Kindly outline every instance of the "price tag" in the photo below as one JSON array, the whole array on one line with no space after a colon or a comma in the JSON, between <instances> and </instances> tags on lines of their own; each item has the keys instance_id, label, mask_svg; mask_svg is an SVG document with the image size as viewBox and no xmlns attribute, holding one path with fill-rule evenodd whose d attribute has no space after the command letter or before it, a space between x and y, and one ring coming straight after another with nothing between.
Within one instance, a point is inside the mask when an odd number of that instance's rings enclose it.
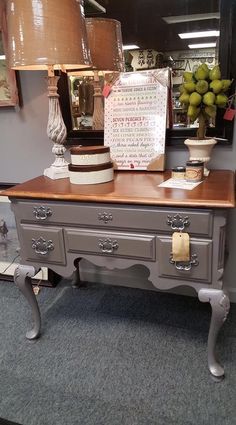
<instances>
[{"instance_id":1,"label":"price tag","mask_svg":"<svg viewBox=\"0 0 236 425\"><path fill-rule=\"evenodd\" d=\"M105 98L107 98L109 95L111 91L111 85L107 84L106 84L103 89L103 92L102 93Z\"/></svg>"},{"instance_id":2,"label":"price tag","mask_svg":"<svg viewBox=\"0 0 236 425\"><path fill-rule=\"evenodd\" d=\"M232 121L234 118L236 114L236 109L228 108L225 113L223 117L226 120Z\"/></svg>"},{"instance_id":3,"label":"price tag","mask_svg":"<svg viewBox=\"0 0 236 425\"><path fill-rule=\"evenodd\" d=\"M187 233L178 232L174 232L172 236L172 250L173 260L176 261L189 261L190 257L190 241L189 234Z\"/></svg>"}]
</instances>

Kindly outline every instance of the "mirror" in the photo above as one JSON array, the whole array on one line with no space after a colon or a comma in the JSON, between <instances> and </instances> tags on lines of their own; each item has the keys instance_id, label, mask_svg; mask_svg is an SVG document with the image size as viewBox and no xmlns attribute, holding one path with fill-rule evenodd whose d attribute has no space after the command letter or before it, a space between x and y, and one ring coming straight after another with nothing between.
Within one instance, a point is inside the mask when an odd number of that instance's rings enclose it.
<instances>
[{"instance_id":1,"label":"mirror","mask_svg":"<svg viewBox=\"0 0 236 425\"><path fill-rule=\"evenodd\" d=\"M95 118L95 111L97 104L94 98L95 88L98 82L102 90L104 83L104 77L103 73L99 73L96 77L93 71L81 71L79 72L72 72L68 74L69 91L72 125L73 130L94 130L97 126L97 130L102 130L104 124L96 125ZM104 110L104 103L103 96L101 96L102 107Z\"/></svg>"},{"instance_id":2,"label":"mirror","mask_svg":"<svg viewBox=\"0 0 236 425\"><path fill-rule=\"evenodd\" d=\"M6 48L7 44L7 34L6 17L5 4L4 0L0 0L0 107L15 106L19 104L17 85L15 71L9 69L7 62L7 52Z\"/></svg>"},{"instance_id":3,"label":"mirror","mask_svg":"<svg viewBox=\"0 0 236 425\"><path fill-rule=\"evenodd\" d=\"M168 66L172 69L173 85L173 96L172 100L173 116L173 125L171 129L167 129L166 140L168 145L182 145L185 139L194 136L196 123L191 123L188 119L185 111L178 101L179 89L184 71L195 71L199 64L206 63L211 69L216 63L220 63L223 78L234 78L236 73L235 58L236 48L233 42L235 38L236 4L234 0L211 0L207 2L203 0L176 1L170 0L163 2L155 0L141 1L143 0L99 0L100 9L91 9L91 0L86 0L85 5L86 16L100 16L112 18L119 20L121 24L124 45L133 44L137 45L139 49L130 48L124 51L126 71L164 67ZM66 76L62 76L59 82L59 91L61 98L62 113L68 130L68 144L103 144L103 131L93 130L93 104L92 100L93 82L92 71L90 76L81 74ZM223 109L210 124L207 135L217 138L219 143L227 144L232 143L233 123L223 119ZM210 37L206 34L196 38L181 38L179 34L208 31L214 31ZM200 44L205 44L205 48L194 46ZM105 77L100 75L102 85Z\"/></svg>"}]
</instances>

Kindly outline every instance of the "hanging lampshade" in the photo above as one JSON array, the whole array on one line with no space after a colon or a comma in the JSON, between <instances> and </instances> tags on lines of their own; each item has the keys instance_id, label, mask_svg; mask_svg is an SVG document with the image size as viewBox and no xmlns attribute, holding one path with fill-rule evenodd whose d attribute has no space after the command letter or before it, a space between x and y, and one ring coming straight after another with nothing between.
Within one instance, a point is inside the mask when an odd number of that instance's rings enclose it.
<instances>
[{"instance_id":1,"label":"hanging lampshade","mask_svg":"<svg viewBox=\"0 0 236 425\"><path fill-rule=\"evenodd\" d=\"M89 46L93 65L97 70L106 71L116 71L120 72L124 71L124 64L123 45L122 40L121 25L119 21L113 19L103 18L86 18L86 24L88 39Z\"/></svg>"},{"instance_id":2,"label":"hanging lampshade","mask_svg":"<svg viewBox=\"0 0 236 425\"><path fill-rule=\"evenodd\" d=\"M104 128L104 100L102 92L102 84L99 77L99 71L105 72L107 71L111 73L124 71L124 61L121 25L119 21L113 19L103 18L86 18L86 25L89 45L94 71L94 102L93 125L93 130L100 130Z\"/></svg>"},{"instance_id":3,"label":"hanging lampshade","mask_svg":"<svg viewBox=\"0 0 236 425\"><path fill-rule=\"evenodd\" d=\"M71 69L86 68L91 66L91 58L88 46L86 29L84 16L82 7L79 0L8 0L8 18L9 60L10 66L15 69L38 70L48 69L51 65L55 69Z\"/></svg>"}]
</instances>

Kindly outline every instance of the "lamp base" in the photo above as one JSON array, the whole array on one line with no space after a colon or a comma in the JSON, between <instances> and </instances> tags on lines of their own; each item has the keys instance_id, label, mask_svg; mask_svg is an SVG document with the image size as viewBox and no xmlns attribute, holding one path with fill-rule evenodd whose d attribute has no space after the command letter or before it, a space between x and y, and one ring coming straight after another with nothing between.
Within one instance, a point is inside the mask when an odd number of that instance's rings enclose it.
<instances>
[{"instance_id":1,"label":"lamp base","mask_svg":"<svg viewBox=\"0 0 236 425\"><path fill-rule=\"evenodd\" d=\"M104 128L104 97L102 91L101 83L99 79L98 71L94 71L94 102L93 123L93 130L103 130Z\"/></svg>"},{"instance_id":2,"label":"lamp base","mask_svg":"<svg viewBox=\"0 0 236 425\"><path fill-rule=\"evenodd\" d=\"M57 82L59 77L54 75L54 71L49 69L48 84L49 110L49 113L47 129L47 134L49 138L53 143L52 152L55 156L55 159L52 165L48 168L44 170L44 175L52 179L60 179L69 177L68 164L64 157L66 150L64 146L64 142L66 138L67 131L61 113L57 90Z\"/></svg>"},{"instance_id":3,"label":"lamp base","mask_svg":"<svg viewBox=\"0 0 236 425\"><path fill-rule=\"evenodd\" d=\"M44 170L44 176L46 176L54 180L58 179L67 178L69 177L69 172L68 167L67 165L59 167L56 167L52 165L50 167Z\"/></svg>"}]
</instances>

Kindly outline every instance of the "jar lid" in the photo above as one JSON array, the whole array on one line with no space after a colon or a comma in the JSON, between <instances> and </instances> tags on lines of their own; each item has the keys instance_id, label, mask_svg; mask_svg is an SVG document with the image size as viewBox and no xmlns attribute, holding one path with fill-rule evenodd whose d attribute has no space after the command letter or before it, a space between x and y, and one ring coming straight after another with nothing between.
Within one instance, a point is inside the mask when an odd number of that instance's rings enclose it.
<instances>
[{"instance_id":1,"label":"jar lid","mask_svg":"<svg viewBox=\"0 0 236 425\"><path fill-rule=\"evenodd\" d=\"M177 167L173 167L172 170L174 172L185 172L186 170L186 168L182 166L175 166Z\"/></svg>"},{"instance_id":2,"label":"jar lid","mask_svg":"<svg viewBox=\"0 0 236 425\"><path fill-rule=\"evenodd\" d=\"M203 166L204 164L204 162L203 161L195 160L190 160L186 162L186 166L195 166L193 167L199 166Z\"/></svg>"}]
</instances>

